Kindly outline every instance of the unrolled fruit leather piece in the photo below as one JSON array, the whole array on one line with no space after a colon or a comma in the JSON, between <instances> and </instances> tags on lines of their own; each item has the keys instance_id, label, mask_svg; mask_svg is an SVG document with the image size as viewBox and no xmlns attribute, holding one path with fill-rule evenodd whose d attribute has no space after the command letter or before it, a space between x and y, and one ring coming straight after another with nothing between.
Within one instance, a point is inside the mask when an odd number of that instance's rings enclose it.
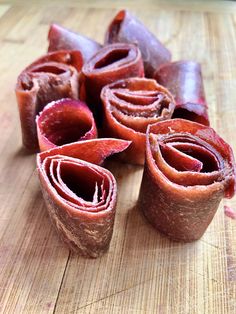
<instances>
[{"instance_id":1,"label":"unrolled fruit leather piece","mask_svg":"<svg viewBox=\"0 0 236 314\"><path fill-rule=\"evenodd\" d=\"M48 54L38 59L25 69L18 77L15 90L18 106L21 124L23 146L30 150L34 150L38 149L38 143L35 117L41 112L45 105L52 101L67 97L77 99L79 86L78 80L79 78L78 74L81 69L83 62L81 53L78 51L56 51Z\"/></svg>"},{"instance_id":2,"label":"unrolled fruit leather piece","mask_svg":"<svg viewBox=\"0 0 236 314\"><path fill-rule=\"evenodd\" d=\"M83 35L74 32L57 24L52 24L50 27L48 35L49 46L48 49L49 52L53 51L62 50L79 50L82 54L84 62L86 62L102 47L100 44L93 40Z\"/></svg>"},{"instance_id":3,"label":"unrolled fruit leather piece","mask_svg":"<svg viewBox=\"0 0 236 314\"><path fill-rule=\"evenodd\" d=\"M182 118L203 124L209 126L208 108L205 96L203 81L202 76L201 68L200 64L194 61L184 61L179 61L168 63L163 65L155 72L154 77L157 81L159 83L167 88L173 95L175 99L176 103L176 109L174 114L174 118Z\"/></svg>"},{"instance_id":4,"label":"unrolled fruit leather piece","mask_svg":"<svg viewBox=\"0 0 236 314\"><path fill-rule=\"evenodd\" d=\"M79 100L75 100L66 98L68 99L61 99L57 101L54 101L45 106L42 111L36 119L38 139L39 143L40 151L44 151L60 145L66 144L78 141L83 140L93 139L97 137L97 130L95 122L92 113L85 103Z\"/></svg>"},{"instance_id":5,"label":"unrolled fruit leather piece","mask_svg":"<svg viewBox=\"0 0 236 314\"><path fill-rule=\"evenodd\" d=\"M132 43L137 44L141 52L144 64L145 74L146 77L153 77L154 73L160 65L171 61L171 54L169 50L147 29L145 25L140 22L139 20L126 10L119 11L110 24L107 30L105 38L105 44L118 43L116 42Z\"/></svg>"},{"instance_id":6,"label":"unrolled fruit leather piece","mask_svg":"<svg viewBox=\"0 0 236 314\"><path fill-rule=\"evenodd\" d=\"M132 141L132 142L128 149L120 154L119 153L119 158L126 162L143 165L145 157L145 142L147 125L171 118L175 107L175 103L173 97L166 88L158 84L155 80L143 78L129 78L127 79L121 80L104 87L101 93L101 97L104 107L104 113L103 130L104 136L109 136Z\"/></svg>"},{"instance_id":7,"label":"unrolled fruit leather piece","mask_svg":"<svg viewBox=\"0 0 236 314\"><path fill-rule=\"evenodd\" d=\"M212 128L193 122L181 119L174 119L157 123L148 127L146 141L146 158L142 182L139 195L138 206L142 211L147 220L158 230L165 234L172 239L178 241L190 242L199 239L204 233L214 216L221 200L225 197L230 198L235 194L235 165L233 153L231 148Z\"/></svg>"},{"instance_id":8,"label":"unrolled fruit leather piece","mask_svg":"<svg viewBox=\"0 0 236 314\"><path fill-rule=\"evenodd\" d=\"M99 51L83 66L80 80L81 84L81 89L82 91L80 95L81 99L86 99L86 102L98 117L100 120L102 116L102 108L100 96L101 91L104 86L115 81L130 77L142 77L144 74L143 63L140 51L136 45L130 44L116 44L108 45Z\"/></svg>"},{"instance_id":9,"label":"unrolled fruit leather piece","mask_svg":"<svg viewBox=\"0 0 236 314\"><path fill-rule=\"evenodd\" d=\"M100 166L106 157L112 154L122 151L128 147L129 142L116 139L93 139L60 146L41 153L37 155L37 165L39 177L44 198L50 218L60 237L68 246L71 250L81 255L95 258L101 255L107 251L112 237L116 206L117 192L117 186L116 181L111 172Z\"/></svg>"}]
</instances>

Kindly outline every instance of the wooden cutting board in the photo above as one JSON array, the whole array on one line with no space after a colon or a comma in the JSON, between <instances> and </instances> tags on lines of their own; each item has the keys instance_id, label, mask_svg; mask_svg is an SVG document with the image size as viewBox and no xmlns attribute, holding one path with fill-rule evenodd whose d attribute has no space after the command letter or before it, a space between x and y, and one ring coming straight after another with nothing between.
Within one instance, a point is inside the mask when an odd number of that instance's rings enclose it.
<instances>
[{"instance_id":1,"label":"wooden cutting board","mask_svg":"<svg viewBox=\"0 0 236 314\"><path fill-rule=\"evenodd\" d=\"M191 244L181 244L172 242L155 231L142 217L135 206L139 191L142 173L142 167L113 163L108 164L118 181L119 193L114 233L109 252L104 256L96 260L85 259L72 254L68 250L59 240L49 221L40 190L35 167L35 155L29 155L21 147L21 134L14 89L17 76L24 67L46 51L47 43L46 39L49 23L55 21L98 40L102 42L108 22L120 8L127 7L140 18L160 39L172 51L174 60L183 59L192 59L201 62L203 71L206 93L209 105L211 125L236 149L236 3L229 1L105 1L62 1L58 0L44 1L6 1L0 2L0 133L0 290L0 313L148 313L167 314L206 313L215 314L236 313L236 221L224 216L222 203L212 223L201 240ZM236 209L236 200L224 202Z\"/></svg>"}]
</instances>

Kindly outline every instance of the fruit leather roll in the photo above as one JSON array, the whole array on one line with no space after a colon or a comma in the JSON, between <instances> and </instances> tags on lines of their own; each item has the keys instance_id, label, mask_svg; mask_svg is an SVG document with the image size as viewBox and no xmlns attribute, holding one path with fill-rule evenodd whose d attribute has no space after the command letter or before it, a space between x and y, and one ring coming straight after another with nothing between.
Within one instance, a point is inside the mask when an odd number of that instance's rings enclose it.
<instances>
[{"instance_id":1,"label":"fruit leather roll","mask_svg":"<svg viewBox=\"0 0 236 314\"><path fill-rule=\"evenodd\" d=\"M120 42L129 43L136 43L138 46L141 52L144 64L145 72L145 77L152 77L154 73L161 64L171 61L171 53L139 20L126 10L120 10L110 24L107 30L105 38L105 43L108 44Z\"/></svg>"},{"instance_id":2,"label":"fruit leather roll","mask_svg":"<svg viewBox=\"0 0 236 314\"><path fill-rule=\"evenodd\" d=\"M155 80L143 78L128 78L106 86L103 89L101 95L104 107L104 120L103 125L104 131L104 135L128 140L132 141L130 147L123 153L119 157L124 161L136 164L143 164L145 155L145 137L147 126L154 123L171 118L175 107L174 99L167 89L157 83Z\"/></svg>"},{"instance_id":3,"label":"fruit leather roll","mask_svg":"<svg viewBox=\"0 0 236 314\"><path fill-rule=\"evenodd\" d=\"M169 90L173 95L175 99L176 103L176 109L174 115L175 118L182 118L203 124L208 126L209 124L208 110L206 101L205 96L202 75L201 70L201 66L197 62L191 61L178 61L163 65L157 70L154 76L157 82L169 89Z\"/></svg>"},{"instance_id":4,"label":"fruit leather roll","mask_svg":"<svg viewBox=\"0 0 236 314\"><path fill-rule=\"evenodd\" d=\"M117 80L129 77L140 77L144 75L143 64L140 51L136 45L121 43L123 44L117 44L109 45L103 48L83 66L82 70L81 81L81 85L84 86L84 92L83 92L85 96L81 95L81 99L85 98L87 102L98 117L98 121L102 119L102 109L100 95L101 91L104 86Z\"/></svg>"},{"instance_id":5,"label":"fruit leather roll","mask_svg":"<svg viewBox=\"0 0 236 314\"><path fill-rule=\"evenodd\" d=\"M69 30L57 24L52 24L50 27L48 35L49 46L48 49L49 52L53 51L62 50L79 50L82 54L84 61L85 62L89 60L101 47L101 45L95 41L87 37Z\"/></svg>"},{"instance_id":6,"label":"fruit leather roll","mask_svg":"<svg viewBox=\"0 0 236 314\"><path fill-rule=\"evenodd\" d=\"M142 182L140 190L138 205L147 219L155 228L174 240L188 242L196 240L202 236L215 214L221 200L225 197L230 198L234 195L235 189L235 165L233 153L231 148L212 128L193 122L181 119L172 119L174 120L163 121L149 126L147 130L146 145L146 159Z\"/></svg>"},{"instance_id":7,"label":"fruit leather roll","mask_svg":"<svg viewBox=\"0 0 236 314\"><path fill-rule=\"evenodd\" d=\"M38 139L39 143L40 150L43 151L50 149L57 146L78 141L83 140L93 139L97 137L97 130L95 122L92 113L84 102L78 100L68 99L62 99L57 101L52 102L45 106L43 110L36 119Z\"/></svg>"},{"instance_id":8,"label":"fruit leather roll","mask_svg":"<svg viewBox=\"0 0 236 314\"><path fill-rule=\"evenodd\" d=\"M38 143L35 119L38 113L41 112L45 105L54 100L68 97L78 99L78 73L81 69L83 62L81 53L77 51L59 51L57 52L50 53L38 59L24 70L18 77L15 90L17 99L21 123L23 145L28 149L33 150L38 149Z\"/></svg>"},{"instance_id":9,"label":"fruit leather roll","mask_svg":"<svg viewBox=\"0 0 236 314\"><path fill-rule=\"evenodd\" d=\"M114 153L119 152L127 148L130 142L114 139L94 139L61 146L38 154L37 159L37 166L41 187L50 218L60 237L68 246L72 250L82 255L95 258L103 254L108 250L112 235L115 216L115 211L117 195L117 186L116 181L111 172L99 165L103 162L105 158Z\"/></svg>"}]
</instances>

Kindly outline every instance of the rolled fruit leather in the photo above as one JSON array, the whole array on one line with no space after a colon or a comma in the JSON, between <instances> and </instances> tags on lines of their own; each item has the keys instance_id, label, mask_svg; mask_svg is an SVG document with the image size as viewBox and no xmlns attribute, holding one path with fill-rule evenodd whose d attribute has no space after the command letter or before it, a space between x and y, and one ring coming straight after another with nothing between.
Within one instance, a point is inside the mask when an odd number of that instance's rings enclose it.
<instances>
[{"instance_id":1,"label":"rolled fruit leather","mask_svg":"<svg viewBox=\"0 0 236 314\"><path fill-rule=\"evenodd\" d=\"M104 87L101 93L101 97L104 107L103 132L104 136L113 137L132 141L132 142L128 149L118 155L120 160L135 164L143 165L145 157L145 143L147 126L162 120L171 119L175 107L175 103L173 97L166 88L158 84L155 80L143 78L129 78L127 79L121 80Z\"/></svg>"},{"instance_id":2,"label":"rolled fruit leather","mask_svg":"<svg viewBox=\"0 0 236 314\"><path fill-rule=\"evenodd\" d=\"M51 221L60 237L67 245L71 250L81 255L95 258L102 255L108 250L112 236L116 209L117 189L116 181L111 172L99 165L103 163L104 159L110 155L122 151L128 147L129 142L116 139L94 139L92 140L82 141L53 148L37 155L37 163L38 173L44 198Z\"/></svg>"},{"instance_id":3,"label":"rolled fruit leather","mask_svg":"<svg viewBox=\"0 0 236 314\"><path fill-rule=\"evenodd\" d=\"M102 47L100 44L93 40L83 35L74 32L57 24L52 24L50 27L48 34L48 38L49 44L48 51L50 52L60 50L79 50L82 54L84 62L86 62Z\"/></svg>"},{"instance_id":4,"label":"rolled fruit leather","mask_svg":"<svg viewBox=\"0 0 236 314\"><path fill-rule=\"evenodd\" d=\"M192 61L177 61L162 65L155 73L154 76L158 83L166 87L173 95L175 99L176 103L176 109L173 118L182 118L203 124L209 126L208 108L205 96L203 81L202 76L201 67L199 63Z\"/></svg>"},{"instance_id":5,"label":"rolled fruit leather","mask_svg":"<svg viewBox=\"0 0 236 314\"><path fill-rule=\"evenodd\" d=\"M137 44L141 52L144 64L145 74L146 77L153 77L154 73L160 65L171 61L171 54L169 50L148 30L144 24L139 21L139 20L126 10L120 10L117 14L112 21L108 27L105 37L105 44L118 43L132 43Z\"/></svg>"},{"instance_id":6,"label":"rolled fruit leather","mask_svg":"<svg viewBox=\"0 0 236 314\"><path fill-rule=\"evenodd\" d=\"M148 127L146 141L146 158L142 182L139 195L138 206L141 210L149 222L158 230L166 235L170 238L177 241L190 242L201 238L214 216L222 198L231 198L235 192L235 163L232 149L212 128L193 122L181 119L174 119L157 123Z\"/></svg>"},{"instance_id":7,"label":"rolled fruit leather","mask_svg":"<svg viewBox=\"0 0 236 314\"><path fill-rule=\"evenodd\" d=\"M57 101L54 101L45 106L41 113L36 117L37 131L40 151L44 151L52 148L58 146L79 141L97 138L97 130L95 122L92 113L84 102L66 98L68 99L61 99Z\"/></svg>"},{"instance_id":8,"label":"rolled fruit leather","mask_svg":"<svg viewBox=\"0 0 236 314\"><path fill-rule=\"evenodd\" d=\"M87 101L86 102L91 108L100 124L103 116L100 94L102 89L105 85L109 84L118 80L130 77L143 77L144 74L143 63L140 51L136 45L119 43L117 44L108 45L103 48L96 54L83 66L80 81L81 88L80 91L80 98Z\"/></svg>"},{"instance_id":9,"label":"rolled fruit leather","mask_svg":"<svg viewBox=\"0 0 236 314\"><path fill-rule=\"evenodd\" d=\"M29 66L18 76L15 90L18 106L21 124L23 146L30 150L38 150L38 143L35 117L41 112L45 105L52 101L67 97L77 99L78 97L79 84L78 82L79 78L78 74L83 64L82 54L78 51L58 51L56 52L48 53L34 62Z\"/></svg>"}]
</instances>

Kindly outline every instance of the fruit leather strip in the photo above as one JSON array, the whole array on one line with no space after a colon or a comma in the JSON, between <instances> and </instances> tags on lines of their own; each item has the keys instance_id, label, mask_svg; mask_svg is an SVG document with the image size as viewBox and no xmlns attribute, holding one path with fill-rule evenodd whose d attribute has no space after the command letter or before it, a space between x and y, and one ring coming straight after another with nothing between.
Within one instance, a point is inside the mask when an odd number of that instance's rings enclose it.
<instances>
[{"instance_id":1,"label":"fruit leather strip","mask_svg":"<svg viewBox=\"0 0 236 314\"><path fill-rule=\"evenodd\" d=\"M32 67L37 65L41 65L45 63L51 62L55 62L65 64L72 66L79 72L81 71L83 64L83 59L82 55L80 51L64 50L59 50L61 51L50 52L39 58L28 66L25 70L31 70Z\"/></svg>"},{"instance_id":2,"label":"fruit leather strip","mask_svg":"<svg viewBox=\"0 0 236 314\"><path fill-rule=\"evenodd\" d=\"M103 48L83 66L82 71L81 84L84 85L86 102L88 103L93 110L99 117L101 120L102 112L101 114L102 109L100 95L101 91L104 86L108 84L124 78L131 77L141 77L144 75L143 64L140 51L136 45L128 44L112 44L114 45L109 45Z\"/></svg>"},{"instance_id":3,"label":"fruit leather strip","mask_svg":"<svg viewBox=\"0 0 236 314\"><path fill-rule=\"evenodd\" d=\"M57 146L78 141L83 140L93 139L97 137L97 130L95 122L92 113L84 102L76 100L70 99L62 99L50 103L46 106L36 119L38 139L39 143L40 150L43 151L50 149Z\"/></svg>"},{"instance_id":4,"label":"fruit leather strip","mask_svg":"<svg viewBox=\"0 0 236 314\"><path fill-rule=\"evenodd\" d=\"M82 54L85 62L89 60L101 47L101 45L95 41L87 37L67 29L57 24L52 24L50 27L48 35L48 39L49 43L48 51L67 50L79 50Z\"/></svg>"},{"instance_id":5,"label":"fruit leather strip","mask_svg":"<svg viewBox=\"0 0 236 314\"><path fill-rule=\"evenodd\" d=\"M104 121L103 125L104 129L104 135L129 140L133 142L128 149L123 153L119 155L122 160L128 162L141 165L144 163L145 151L145 137L147 126L154 123L171 118L175 107L174 99L167 89L157 83L155 80L143 78L128 78L106 86L103 89L101 95L104 107Z\"/></svg>"},{"instance_id":6,"label":"fruit leather strip","mask_svg":"<svg viewBox=\"0 0 236 314\"><path fill-rule=\"evenodd\" d=\"M37 165L39 177L44 198L51 220L61 238L68 246L72 250L82 255L94 258L100 256L108 250L112 235L115 215L115 210L117 195L117 184L111 172L98 165L103 162L105 158L114 153L120 152L128 147L129 142L115 139L93 139L69 144L51 149L37 155Z\"/></svg>"},{"instance_id":7,"label":"fruit leather strip","mask_svg":"<svg viewBox=\"0 0 236 314\"><path fill-rule=\"evenodd\" d=\"M162 64L171 61L171 54L169 50L146 28L139 20L126 10L120 10L117 14L109 26L105 38L105 43L108 44L120 42L129 43L136 43L138 46L141 52L144 64L145 74L146 77L152 77L157 68Z\"/></svg>"},{"instance_id":8,"label":"fruit leather strip","mask_svg":"<svg viewBox=\"0 0 236 314\"><path fill-rule=\"evenodd\" d=\"M182 118L203 124L209 126L209 120L206 100L205 97L201 68L200 64L193 61L178 61L163 65L157 70L154 76L157 82L169 89L169 90L173 95L175 99L176 103L176 109L173 116L175 118Z\"/></svg>"},{"instance_id":9,"label":"fruit leather strip","mask_svg":"<svg viewBox=\"0 0 236 314\"><path fill-rule=\"evenodd\" d=\"M38 143L36 126L35 121L36 115L43 109L45 105L54 100L68 97L78 99L78 72L81 68L83 63L81 53L77 51L59 51L57 52L50 53L38 59L24 70L18 77L15 90L17 99L21 123L23 145L28 149L33 150L38 149Z\"/></svg>"},{"instance_id":10,"label":"fruit leather strip","mask_svg":"<svg viewBox=\"0 0 236 314\"><path fill-rule=\"evenodd\" d=\"M174 120L163 121L149 126L147 130L146 145L146 156L144 172L139 196L138 205L148 220L154 227L174 240L188 242L199 239L203 234L212 220L218 207L220 202L223 197L231 198L234 194L235 190L235 165L233 153L231 147L211 128L194 122L181 119L172 119Z\"/></svg>"}]
</instances>

